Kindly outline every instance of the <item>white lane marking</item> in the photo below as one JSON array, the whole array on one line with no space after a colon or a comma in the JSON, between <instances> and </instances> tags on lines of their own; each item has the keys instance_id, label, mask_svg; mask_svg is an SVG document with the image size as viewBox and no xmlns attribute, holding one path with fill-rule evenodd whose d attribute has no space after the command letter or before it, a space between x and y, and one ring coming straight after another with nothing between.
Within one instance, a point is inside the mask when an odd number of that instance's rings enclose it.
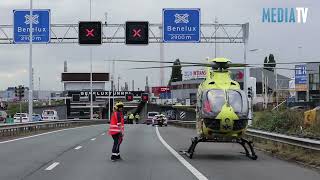
<instances>
[{"instance_id":1,"label":"white lane marking","mask_svg":"<svg viewBox=\"0 0 320 180\"><path fill-rule=\"evenodd\" d=\"M96 139L97 138L92 138L91 141L95 141Z\"/></svg>"},{"instance_id":2,"label":"white lane marking","mask_svg":"<svg viewBox=\"0 0 320 180\"><path fill-rule=\"evenodd\" d=\"M59 132L69 130L79 129L93 126L100 126L98 125L88 125L90 126L86 126L71 128L65 129L53 131L39 134L25 137L14 139L5 141L1 141L0 144L3 144L16 141L20 140L27 139L40 136L45 135L46 135Z\"/></svg>"},{"instance_id":3,"label":"white lane marking","mask_svg":"<svg viewBox=\"0 0 320 180\"><path fill-rule=\"evenodd\" d=\"M45 169L45 170L49 171L53 169L61 163L57 162L54 162L54 163L50 165L50 166Z\"/></svg>"},{"instance_id":4,"label":"white lane marking","mask_svg":"<svg viewBox=\"0 0 320 180\"><path fill-rule=\"evenodd\" d=\"M102 133L101 136L105 135L105 133Z\"/></svg>"},{"instance_id":5,"label":"white lane marking","mask_svg":"<svg viewBox=\"0 0 320 180\"><path fill-rule=\"evenodd\" d=\"M77 147L73 149L78 150L82 148L82 146L77 146Z\"/></svg>"},{"instance_id":6,"label":"white lane marking","mask_svg":"<svg viewBox=\"0 0 320 180\"><path fill-rule=\"evenodd\" d=\"M194 167L179 154L169 145L166 142L161 136L159 131L157 126L156 128L156 133L159 139L166 148L181 162L195 177L200 180L208 180L208 178L206 177Z\"/></svg>"}]
</instances>

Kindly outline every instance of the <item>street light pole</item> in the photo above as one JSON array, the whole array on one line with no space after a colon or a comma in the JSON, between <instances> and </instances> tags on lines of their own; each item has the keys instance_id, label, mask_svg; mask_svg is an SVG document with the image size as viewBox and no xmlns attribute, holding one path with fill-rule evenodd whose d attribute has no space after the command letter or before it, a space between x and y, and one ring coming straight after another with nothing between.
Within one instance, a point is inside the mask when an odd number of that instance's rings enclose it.
<instances>
[{"instance_id":1,"label":"street light pole","mask_svg":"<svg viewBox=\"0 0 320 180\"><path fill-rule=\"evenodd\" d=\"M247 67L244 67L244 75L243 88L245 93L248 94L247 83L247 77L248 79L247 71ZM247 41L245 41L244 44L244 64L247 64Z\"/></svg>"},{"instance_id":2,"label":"street light pole","mask_svg":"<svg viewBox=\"0 0 320 180\"><path fill-rule=\"evenodd\" d=\"M33 85L32 78L33 80L32 74L33 76L32 67L32 48L33 30L32 32L33 24L32 18L33 14L33 0L30 0L30 24L29 45L29 82L28 105L28 113L29 111L28 117L30 122L32 120L33 108Z\"/></svg>"},{"instance_id":3,"label":"street light pole","mask_svg":"<svg viewBox=\"0 0 320 180\"><path fill-rule=\"evenodd\" d=\"M92 71L92 47L90 47L90 119L93 119L93 84L92 80L93 82ZM91 17L92 4L92 0L90 0L90 22L92 18Z\"/></svg>"}]
</instances>

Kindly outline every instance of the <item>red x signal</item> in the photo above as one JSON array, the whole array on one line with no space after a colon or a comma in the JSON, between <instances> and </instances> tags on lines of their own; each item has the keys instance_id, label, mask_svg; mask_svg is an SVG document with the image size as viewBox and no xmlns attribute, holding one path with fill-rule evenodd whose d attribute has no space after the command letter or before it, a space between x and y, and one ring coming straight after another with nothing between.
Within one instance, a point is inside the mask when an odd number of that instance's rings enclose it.
<instances>
[{"instance_id":1,"label":"red x signal","mask_svg":"<svg viewBox=\"0 0 320 180\"><path fill-rule=\"evenodd\" d=\"M133 37L141 37L141 33L140 35L141 32L141 29L133 29Z\"/></svg>"},{"instance_id":2,"label":"red x signal","mask_svg":"<svg viewBox=\"0 0 320 180\"><path fill-rule=\"evenodd\" d=\"M94 29L89 30L91 29L86 29L86 34L87 32L86 36L89 37L94 37L94 33L93 35Z\"/></svg>"},{"instance_id":3,"label":"red x signal","mask_svg":"<svg viewBox=\"0 0 320 180\"><path fill-rule=\"evenodd\" d=\"M126 100L129 101L133 101L133 95L131 94L127 94L126 96Z\"/></svg>"}]
</instances>

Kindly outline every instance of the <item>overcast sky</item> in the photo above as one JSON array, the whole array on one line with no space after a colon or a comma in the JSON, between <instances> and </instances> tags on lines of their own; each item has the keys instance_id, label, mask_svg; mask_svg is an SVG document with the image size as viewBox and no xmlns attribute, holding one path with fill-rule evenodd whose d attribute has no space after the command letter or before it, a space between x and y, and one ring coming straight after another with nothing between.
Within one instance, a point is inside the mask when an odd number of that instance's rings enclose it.
<instances>
[{"instance_id":1,"label":"overcast sky","mask_svg":"<svg viewBox=\"0 0 320 180\"><path fill-rule=\"evenodd\" d=\"M156 0L92 0L92 19L105 21L105 12L108 12L108 23L123 23L128 20L146 20L152 23L161 23L163 8L201 8L201 23L212 23L216 17L220 23L250 23L249 49L261 49L254 52L248 52L248 63L262 63L265 56L272 52L278 62L291 62L300 60L316 61L320 59L319 43L320 39L320 1L316 0L272 0ZM52 45L34 45L34 67L35 89L39 89L38 80L41 76L41 89L52 90L61 90L60 74L63 70L63 62L67 59L69 72L89 72L89 50L85 47L81 47L77 44L70 44L66 45L60 44ZM0 45L0 90L4 90L9 86L15 86L21 83L28 87L28 56L29 50L27 45ZM159 44L135 47L122 44L104 44L93 49L93 70L99 72L109 71L109 66L102 60L119 58L128 59L159 59ZM51 23L71 23L75 24L79 21L89 19L89 0L34 0L34 8L51 9ZM173 60L178 58L182 61L204 62L205 57L214 57L214 45L210 44L165 44L165 60ZM306 24L262 23L262 9L270 7L309 7L308 18ZM144 64L118 63L116 69L121 78L121 82L131 82L134 78L136 83L135 87L143 88L145 84L145 76L149 76L150 85L155 86L159 84L159 70L128 71L128 67L137 67L148 66ZM29 0L0 0L0 25L13 24L13 9L24 9L29 8ZM243 44L223 44L218 46L218 56L230 58L234 62L243 62ZM166 69L166 83L170 76L171 69ZM281 72L292 76L293 73ZM0 32L0 38L4 37Z\"/></svg>"}]
</instances>

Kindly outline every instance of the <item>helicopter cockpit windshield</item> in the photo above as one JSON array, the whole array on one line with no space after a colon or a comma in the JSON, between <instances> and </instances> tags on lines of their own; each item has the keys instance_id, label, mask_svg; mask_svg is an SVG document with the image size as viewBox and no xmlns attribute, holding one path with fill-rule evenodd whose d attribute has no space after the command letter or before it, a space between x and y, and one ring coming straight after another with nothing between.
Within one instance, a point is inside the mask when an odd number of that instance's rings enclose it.
<instances>
[{"instance_id":1,"label":"helicopter cockpit windshield","mask_svg":"<svg viewBox=\"0 0 320 180\"><path fill-rule=\"evenodd\" d=\"M206 96L204 103L204 108L206 112L220 113L219 112L221 111L222 107L225 103L225 95L223 90L208 90L206 94L207 98Z\"/></svg>"},{"instance_id":2,"label":"helicopter cockpit windshield","mask_svg":"<svg viewBox=\"0 0 320 180\"><path fill-rule=\"evenodd\" d=\"M212 118L218 115L221 111L223 106L226 104L230 105L233 109L236 114L242 116L240 117L247 116L248 112L248 104L246 96L243 91L239 90L228 90L212 89L207 91L203 94L202 103L203 109L201 114L207 118L211 117Z\"/></svg>"},{"instance_id":3,"label":"helicopter cockpit windshield","mask_svg":"<svg viewBox=\"0 0 320 180\"><path fill-rule=\"evenodd\" d=\"M227 97L228 103L233 109L235 113L241 116L247 116L248 114L248 102L247 97L243 91L239 90L229 90L227 91L228 99Z\"/></svg>"}]
</instances>

